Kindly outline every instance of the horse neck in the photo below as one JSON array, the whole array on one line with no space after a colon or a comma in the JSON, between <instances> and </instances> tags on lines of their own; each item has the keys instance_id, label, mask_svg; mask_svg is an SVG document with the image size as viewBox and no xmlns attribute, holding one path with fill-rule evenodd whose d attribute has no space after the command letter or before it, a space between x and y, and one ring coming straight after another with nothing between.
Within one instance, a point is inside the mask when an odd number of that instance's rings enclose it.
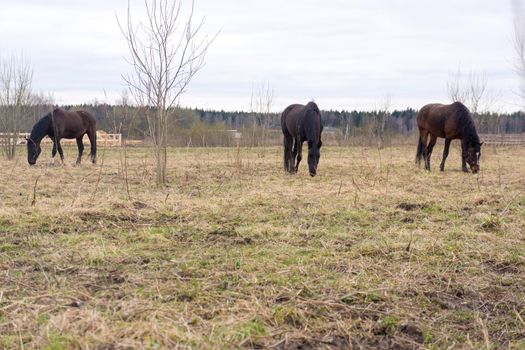
<instances>
[{"instance_id":1,"label":"horse neck","mask_svg":"<svg viewBox=\"0 0 525 350\"><path fill-rule=\"evenodd\" d=\"M41 142L41 141L45 136L49 134L49 129L51 125L51 120L49 115L40 119L34 126L32 130L30 135L30 139L37 144Z\"/></svg>"},{"instance_id":2,"label":"horse neck","mask_svg":"<svg viewBox=\"0 0 525 350\"><path fill-rule=\"evenodd\" d=\"M473 144L477 144L480 143L480 140L478 135L475 129L473 129L472 133L468 135L467 139L469 143Z\"/></svg>"},{"instance_id":3,"label":"horse neck","mask_svg":"<svg viewBox=\"0 0 525 350\"><path fill-rule=\"evenodd\" d=\"M314 113L310 112L311 113L307 113L305 120L305 132L307 140L317 143L319 141L320 135L320 125L321 121L317 120L317 116Z\"/></svg>"},{"instance_id":4,"label":"horse neck","mask_svg":"<svg viewBox=\"0 0 525 350\"><path fill-rule=\"evenodd\" d=\"M479 143L479 137L476 130L475 123L471 116L469 116L468 121L464 126L463 129L463 137L466 143L469 144Z\"/></svg>"}]
</instances>

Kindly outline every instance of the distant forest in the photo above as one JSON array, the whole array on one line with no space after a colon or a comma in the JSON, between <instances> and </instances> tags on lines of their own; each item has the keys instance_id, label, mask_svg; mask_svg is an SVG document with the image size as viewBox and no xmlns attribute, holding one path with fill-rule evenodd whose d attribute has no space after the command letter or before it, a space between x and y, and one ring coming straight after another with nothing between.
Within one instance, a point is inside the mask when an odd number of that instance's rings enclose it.
<instances>
[{"instance_id":1,"label":"distant forest","mask_svg":"<svg viewBox=\"0 0 525 350\"><path fill-rule=\"evenodd\" d=\"M173 145L231 145L234 130L242 134L243 144L259 144L262 137L275 141L280 139L280 113L264 114L236 111L232 112L195 109L175 108L171 120L169 134L173 136ZM351 142L353 138L368 139L381 136L393 138L401 136L414 135L416 128L416 110L409 108L405 110L395 110L389 113L381 111L344 111L324 110L322 114L326 132L338 143ZM121 132L126 139L145 139L147 134L147 123L144 110L134 107L102 104L90 105L74 105L62 107L71 110L84 109L94 114L98 122L98 128L108 132ZM483 113L475 116L478 133L525 133L525 113L520 112L512 113ZM23 124L25 131L29 131L36 120L50 110L50 106L34 106Z\"/></svg>"}]
</instances>

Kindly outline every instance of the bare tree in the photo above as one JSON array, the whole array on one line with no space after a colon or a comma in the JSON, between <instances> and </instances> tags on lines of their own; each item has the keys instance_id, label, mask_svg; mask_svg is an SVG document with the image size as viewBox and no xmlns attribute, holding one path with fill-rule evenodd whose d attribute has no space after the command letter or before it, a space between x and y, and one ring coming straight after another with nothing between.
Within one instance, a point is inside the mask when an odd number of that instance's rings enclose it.
<instances>
[{"instance_id":1,"label":"bare tree","mask_svg":"<svg viewBox=\"0 0 525 350\"><path fill-rule=\"evenodd\" d=\"M512 2L514 13L514 48L517 56L515 65L515 69L521 80L521 85L518 93L522 100L525 100L525 5L523 1L517 0L513 0Z\"/></svg>"},{"instance_id":2,"label":"bare tree","mask_svg":"<svg viewBox=\"0 0 525 350\"><path fill-rule=\"evenodd\" d=\"M30 64L21 57L13 56L0 62L0 131L4 134L0 141L2 143L3 153L7 159L12 159L15 157L16 147L19 137L20 130L23 125L23 119L28 113L28 107L31 103L32 97L31 93L32 71Z\"/></svg>"},{"instance_id":3,"label":"bare tree","mask_svg":"<svg viewBox=\"0 0 525 350\"><path fill-rule=\"evenodd\" d=\"M131 200L131 193L129 184L128 169L128 162L127 143L135 120L137 116L137 110L131 106L127 92L128 91L124 91L120 99L107 115L111 123L111 129L113 133L121 134L126 132L121 141L122 143L118 149L119 159L119 176L123 179L128 199Z\"/></svg>"},{"instance_id":4,"label":"bare tree","mask_svg":"<svg viewBox=\"0 0 525 350\"><path fill-rule=\"evenodd\" d=\"M193 77L203 67L205 56L210 45L217 36L211 37L202 34L204 18L197 25L193 25L194 9L194 1L190 2L189 10L183 9L183 1L171 0L144 0L147 17L146 22L136 21L132 16L129 2L125 25L118 22L127 43L131 58L130 62L134 72L124 77L135 103L144 108L148 125L148 132L153 144L156 166L156 179L158 184L166 183L168 121L172 116L172 107L178 104L181 96L186 90Z\"/></svg>"},{"instance_id":5,"label":"bare tree","mask_svg":"<svg viewBox=\"0 0 525 350\"><path fill-rule=\"evenodd\" d=\"M468 106L471 112L476 116L480 110L482 101L487 96L487 90L488 80L486 74L483 72L476 72L472 71L466 78L462 73L459 65L457 72L451 73L446 84L447 88L447 92L452 102L461 102Z\"/></svg>"},{"instance_id":6,"label":"bare tree","mask_svg":"<svg viewBox=\"0 0 525 350\"><path fill-rule=\"evenodd\" d=\"M269 126L270 115L272 106L273 106L274 92L269 83L269 82L259 85L255 90L252 86L252 91L250 105L250 113L254 116L253 133L253 139L254 145L265 148L266 144L267 133ZM260 135L256 135L257 133L258 126L260 126Z\"/></svg>"},{"instance_id":7,"label":"bare tree","mask_svg":"<svg viewBox=\"0 0 525 350\"><path fill-rule=\"evenodd\" d=\"M446 84L447 92L451 101L456 102L456 101L463 102L467 101L467 90L464 88L463 83L461 71L459 66L457 72L449 73L449 78Z\"/></svg>"},{"instance_id":8,"label":"bare tree","mask_svg":"<svg viewBox=\"0 0 525 350\"><path fill-rule=\"evenodd\" d=\"M33 93L31 97L31 102L33 113L32 117L29 117L29 120L27 120L26 128L35 123L45 114L53 110L54 103L54 99L53 95L49 94L45 94L42 92L37 93Z\"/></svg>"},{"instance_id":9,"label":"bare tree","mask_svg":"<svg viewBox=\"0 0 525 350\"><path fill-rule=\"evenodd\" d=\"M350 130L351 114L344 111L343 110L342 116L343 122L344 120L345 126L343 136L343 140L345 143L348 139L348 138Z\"/></svg>"},{"instance_id":10,"label":"bare tree","mask_svg":"<svg viewBox=\"0 0 525 350\"><path fill-rule=\"evenodd\" d=\"M480 111L482 99L486 98L488 80L487 79L486 73L477 73L471 72L469 79L469 98L470 96L469 103L471 112L476 116Z\"/></svg>"},{"instance_id":11,"label":"bare tree","mask_svg":"<svg viewBox=\"0 0 525 350\"><path fill-rule=\"evenodd\" d=\"M383 100L377 112L376 119L376 134L379 140L379 148L382 149L385 144L385 135L386 125L391 114L390 112L391 104L391 99L390 95L386 95Z\"/></svg>"}]
</instances>

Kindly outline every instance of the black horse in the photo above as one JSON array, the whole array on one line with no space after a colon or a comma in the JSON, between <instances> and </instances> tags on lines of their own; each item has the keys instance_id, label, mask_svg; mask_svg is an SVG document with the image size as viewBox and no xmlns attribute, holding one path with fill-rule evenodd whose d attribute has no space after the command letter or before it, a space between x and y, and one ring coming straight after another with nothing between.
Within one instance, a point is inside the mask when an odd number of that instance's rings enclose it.
<instances>
[{"instance_id":1,"label":"black horse","mask_svg":"<svg viewBox=\"0 0 525 350\"><path fill-rule=\"evenodd\" d=\"M419 164L422 157L425 162L425 169L430 170L430 160L433 148L438 137L445 138L445 143L442 161L440 165L440 170L444 172L445 161L448 155L450 143L454 139L460 139L462 151L462 171L468 172L466 164L468 163L473 173L477 173L480 169L479 164L481 153L481 145L472 116L468 108L460 102L455 102L449 105L439 104L428 104L421 108L417 116L417 123L419 130L419 138L416 158L416 162ZM427 147L427 140L430 135L430 140Z\"/></svg>"},{"instance_id":2,"label":"black horse","mask_svg":"<svg viewBox=\"0 0 525 350\"><path fill-rule=\"evenodd\" d=\"M54 158L58 149L62 162L64 161L63 150L60 143L61 138L71 139L76 138L79 153L76 164L80 164L84 147L82 139L85 134L87 134L91 145L91 159L94 165L96 162L96 120L93 115L85 111L78 111L72 112L61 109L55 109L43 117L34 125L29 138L27 139L28 161L29 165L34 165L41 152L40 142L45 136L49 136L53 142L52 158Z\"/></svg>"},{"instance_id":3,"label":"black horse","mask_svg":"<svg viewBox=\"0 0 525 350\"><path fill-rule=\"evenodd\" d=\"M282 131L284 135L284 166L285 170L291 173L297 172L299 164L302 158L302 145L305 140L308 144L308 160L309 172L312 177L316 175L318 165L320 156L320 149L322 145L321 136L323 128L322 120L320 111L317 105L313 102L309 102L307 105L295 104L288 106L283 112L281 116L281 121ZM295 165L295 158L297 160Z\"/></svg>"}]
</instances>

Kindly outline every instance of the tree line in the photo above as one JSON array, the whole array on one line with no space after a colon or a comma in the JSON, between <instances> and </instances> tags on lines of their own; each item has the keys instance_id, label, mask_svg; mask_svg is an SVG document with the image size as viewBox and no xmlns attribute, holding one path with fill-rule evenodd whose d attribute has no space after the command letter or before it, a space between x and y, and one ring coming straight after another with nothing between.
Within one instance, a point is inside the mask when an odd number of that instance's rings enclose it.
<instances>
[{"instance_id":1,"label":"tree line","mask_svg":"<svg viewBox=\"0 0 525 350\"><path fill-rule=\"evenodd\" d=\"M169 110L168 134L175 138L183 133L188 135L192 132L196 134L231 131L236 130L240 132L248 133L263 126L267 121L268 129L275 131L280 131L280 113L269 113L263 116L259 113L241 111L207 110L195 108L180 108L176 107ZM402 110L395 110L391 112L379 111L366 111L326 110L322 111L324 126L339 134L344 138L349 138L359 136L379 136L381 124L384 124L384 132L391 136L404 136L414 134L417 128L416 122L417 110L410 108ZM114 133L122 133L125 138L134 139L143 139L148 138L147 113L143 107L135 107L128 105L111 105L98 104L65 105L61 107L71 110L86 110L90 112L96 117L99 129ZM490 112L478 113L474 115L479 133L525 133L525 112L518 111L511 113L500 113ZM54 107L42 103L26 107L24 113L19 122L20 132L29 132L36 121Z\"/></svg>"},{"instance_id":2,"label":"tree line","mask_svg":"<svg viewBox=\"0 0 525 350\"><path fill-rule=\"evenodd\" d=\"M170 125L170 129L189 129L193 127L208 127L220 130L246 130L264 123L259 113L241 111L207 110L195 108L173 108L171 112L173 116ZM68 109L85 109L93 113L96 117L100 128L107 131L114 131L122 124L122 133L134 138L143 138L146 133L146 125L145 114L141 112L141 108L126 106L100 104L100 105L90 104L86 105L64 106ZM324 126L337 129L343 134L359 135L375 129L381 117L379 117L386 112L377 110L371 111L322 110L322 114ZM509 113L483 112L474 115L479 133L525 133L525 113L520 111ZM392 134L408 135L413 133L417 130L416 117L418 111L412 108L401 110L390 111L386 117L385 130ZM280 129L280 113L267 114L269 129Z\"/></svg>"}]
</instances>

